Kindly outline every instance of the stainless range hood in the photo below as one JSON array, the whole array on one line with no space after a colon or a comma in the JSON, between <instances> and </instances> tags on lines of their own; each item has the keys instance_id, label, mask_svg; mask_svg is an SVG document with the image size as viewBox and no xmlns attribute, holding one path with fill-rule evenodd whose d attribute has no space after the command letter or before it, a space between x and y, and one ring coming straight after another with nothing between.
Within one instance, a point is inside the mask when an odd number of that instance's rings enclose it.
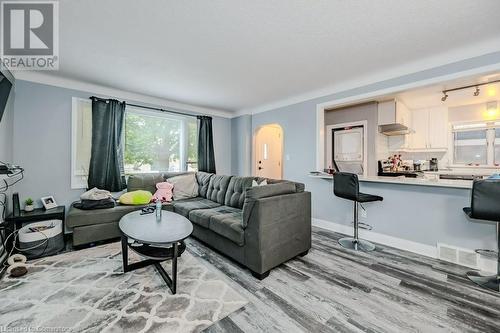
<instances>
[{"instance_id":1,"label":"stainless range hood","mask_svg":"<svg viewBox=\"0 0 500 333\"><path fill-rule=\"evenodd\" d=\"M410 133L410 131L407 126L397 123L393 123L391 124L379 125L379 132L385 135L390 136L405 135Z\"/></svg>"},{"instance_id":2,"label":"stainless range hood","mask_svg":"<svg viewBox=\"0 0 500 333\"><path fill-rule=\"evenodd\" d=\"M380 102L378 104L378 118L379 132L385 135L390 136L399 136L409 134L410 132L409 128L403 124L404 120L409 118L408 114L409 112L404 104L394 99L386 101Z\"/></svg>"}]
</instances>

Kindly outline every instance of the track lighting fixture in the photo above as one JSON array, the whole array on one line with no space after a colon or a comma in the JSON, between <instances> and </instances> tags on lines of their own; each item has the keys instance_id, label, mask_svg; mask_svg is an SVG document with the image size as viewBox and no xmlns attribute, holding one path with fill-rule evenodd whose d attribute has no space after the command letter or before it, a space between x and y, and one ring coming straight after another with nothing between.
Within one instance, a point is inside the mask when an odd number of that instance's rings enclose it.
<instances>
[{"instance_id":1,"label":"track lighting fixture","mask_svg":"<svg viewBox=\"0 0 500 333\"><path fill-rule=\"evenodd\" d=\"M480 92L480 90L478 86L476 86L476 89L474 93L472 94L475 96L479 96Z\"/></svg>"},{"instance_id":2,"label":"track lighting fixture","mask_svg":"<svg viewBox=\"0 0 500 333\"><path fill-rule=\"evenodd\" d=\"M451 92L464 89L476 88L476 89L472 95L476 97L480 95L480 86L487 85L500 82L500 80L496 80L488 82L480 83L479 83L471 85L448 89L442 91L443 95L441 99L442 103L446 101L448 97L448 92Z\"/></svg>"}]
</instances>

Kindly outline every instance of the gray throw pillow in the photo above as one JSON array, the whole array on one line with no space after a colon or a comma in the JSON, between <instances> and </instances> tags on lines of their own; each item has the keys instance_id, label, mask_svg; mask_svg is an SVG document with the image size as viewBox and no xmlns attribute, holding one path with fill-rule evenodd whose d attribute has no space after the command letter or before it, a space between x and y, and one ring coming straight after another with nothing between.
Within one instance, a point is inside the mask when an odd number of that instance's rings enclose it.
<instances>
[{"instance_id":1,"label":"gray throw pillow","mask_svg":"<svg viewBox=\"0 0 500 333\"><path fill-rule=\"evenodd\" d=\"M198 185L196 181L195 174L191 173L172 177L165 180L170 183L174 186L173 189L173 199L176 200L186 199L196 197L198 196Z\"/></svg>"}]
</instances>

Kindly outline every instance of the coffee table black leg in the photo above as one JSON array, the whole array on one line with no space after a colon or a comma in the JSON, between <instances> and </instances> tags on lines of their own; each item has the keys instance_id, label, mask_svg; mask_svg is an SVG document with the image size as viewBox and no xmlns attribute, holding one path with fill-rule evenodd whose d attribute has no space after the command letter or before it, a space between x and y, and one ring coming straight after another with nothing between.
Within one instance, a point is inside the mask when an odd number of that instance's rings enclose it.
<instances>
[{"instance_id":1,"label":"coffee table black leg","mask_svg":"<svg viewBox=\"0 0 500 333\"><path fill-rule=\"evenodd\" d=\"M172 267L172 276L171 278L161 265L161 261L152 259L148 259L130 264L128 264L128 237L122 235L121 241L122 249L123 269L124 273L137 269L145 267L149 265L154 265L160 275L166 283L171 290L173 294L176 294L177 280L177 261L179 254L179 245L178 241L173 244Z\"/></svg>"},{"instance_id":2,"label":"coffee table black leg","mask_svg":"<svg viewBox=\"0 0 500 333\"><path fill-rule=\"evenodd\" d=\"M177 276L177 269L178 247L178 243L174 243L173 246L172 269L172 276L171 278L161 265L161 262L155 262L154 265L158 272L172 292L172 294L176 294Z\"/></svg>"},{"instance_id":3,"label":"coffee table black leg","mask_svg":"<svg viewBox=\"0 0 500 333\"><path fill-rule=\"evenodd\" d=\"M177 278L177 268L178 248L178 244L176 241L173 246L173 250L172 267L172 286L173 294L177 293L176 292Z\"/></svg>"},{"instance_id":4,"label":"coffee table black leg","mask_svg":"<svg viewBox=\"0 0 500 333\"><path fill-rule=\"evenodd\" d=\"M123 267L123 269L124 273L128 272L128 243L127 245L128 240L127 237L123 236L121 238L122 251Z\"/></svg>"}]
</instances>

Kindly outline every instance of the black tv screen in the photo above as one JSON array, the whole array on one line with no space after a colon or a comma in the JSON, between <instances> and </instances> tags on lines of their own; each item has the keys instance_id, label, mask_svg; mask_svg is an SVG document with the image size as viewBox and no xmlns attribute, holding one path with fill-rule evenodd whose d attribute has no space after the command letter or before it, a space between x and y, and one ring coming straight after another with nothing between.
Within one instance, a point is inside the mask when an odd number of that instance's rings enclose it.
<instances>
[{"instance_id":1,"label":"black tv screen","mask_svg":"<svg viewBox=\"0 0 500 333\"><path fill-rule=\"evenodd\" d=\"M12 85L10 81L1 73L0 74L0 122L1 122L10 92Z\"/></svg>"}]
</instances>

